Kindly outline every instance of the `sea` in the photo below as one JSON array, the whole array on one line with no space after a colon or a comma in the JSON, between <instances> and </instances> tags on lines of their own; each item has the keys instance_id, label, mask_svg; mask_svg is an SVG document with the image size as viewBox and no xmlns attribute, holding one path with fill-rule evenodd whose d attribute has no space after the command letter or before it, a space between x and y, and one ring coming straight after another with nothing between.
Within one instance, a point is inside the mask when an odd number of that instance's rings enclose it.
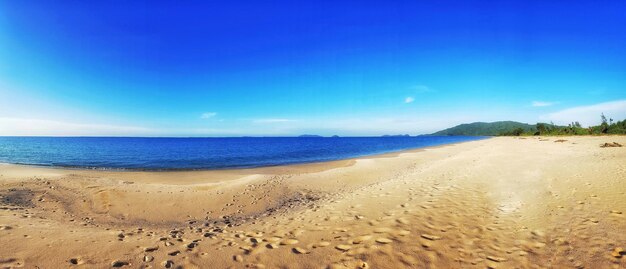
<instances>
[{"instance_id":1,"label":"sea","mask_svg":"<svg viewBox=\"0 0 626 269\"><path fill-rule=\"evenodd\" d=\"M103 137L0 137L0 163L5 163L74 168L134 170L199 170L249 168L328 161L359 157L483 139L488 137L466 136L390 136L388 137L239 137L217 138L177 138Z\"/></svg>"}]
</instances>

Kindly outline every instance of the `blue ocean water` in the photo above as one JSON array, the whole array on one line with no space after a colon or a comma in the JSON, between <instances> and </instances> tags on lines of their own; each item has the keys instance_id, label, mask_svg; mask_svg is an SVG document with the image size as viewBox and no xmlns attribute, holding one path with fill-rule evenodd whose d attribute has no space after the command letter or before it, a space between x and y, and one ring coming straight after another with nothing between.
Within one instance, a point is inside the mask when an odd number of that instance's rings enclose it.
<instances>
[{"instance_id":1,"label":"blue ocean water","mask_svg":"<svg viewBox=\"0 0 626 269\"><path fill-rule=\"evenodd\" d=\"M113 169L170 170L245 168L335 160L459 142L482 139L485 137L451 136L420 136L418 137L265 137L215 138L135 138L113 137L0 137L0 162L9 163L67 167Z\"/></svg>"}]
</instances>

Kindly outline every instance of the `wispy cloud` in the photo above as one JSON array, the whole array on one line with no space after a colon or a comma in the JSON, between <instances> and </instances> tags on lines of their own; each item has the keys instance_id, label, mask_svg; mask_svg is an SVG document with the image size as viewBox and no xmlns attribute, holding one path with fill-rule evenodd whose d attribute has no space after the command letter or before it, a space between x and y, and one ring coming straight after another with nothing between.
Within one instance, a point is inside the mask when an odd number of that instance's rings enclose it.
<instances>
[{"instance_id":1,"label":"wispy cloud","mask_svg":"<svg viewBox=\"0 0 626 269\"><path fill-rule=\"evenodd\" d=\"M430 133L457 125L457 124L476 121L478 117L471 115L459 115L455 113L444 113L437 116L430 113L425 113L418 115L396 115L373 117L326 118L320 118L310 119L292 124L290 130L285 130L292 134L306 133L329 135L337 134L341 136L353 136L394 134L412 134L410 135Z\"/></svg>"},{"instance_id":2,"label":"wispy cloud","mask_svg":"<svg viewBox=\"0 0 626 269\"><path fill-rule=\"evenodd\" d=\"M203 119L208 119L216 116L218 114L215 112L206 112L202 114L200 118Z\"/></svg>"},{"instance_id":3,"label":"wispy cloud","mask_svg":"<svg viewBox=\"0 0 626 269\"><path fill-rule=\"evenodd\" d=\"M21 118L16 118L0 117L0 136L124 136L145 137L168 136L176 137L199 136L235 136L248 135L249 131L244 128L240 129L224 128L197 128L193 127L169 128L151 128L136 126L128 126L109 124L97 124L70 122L54 120Z\"/></svg>"},{"instance_id":4,"label":"wispy cloud","mask_svg":"<svg viewBox=\"0 0 626 269\"><path fill-rule=\"evenodd\" d=\"M411 96L407 97L406 97L404 101L404 103L411 103L415 101L414 97L409 97Z\"/></svg>"},{"instance_id":5,"label":"wispy cloud","mask_svg":"<svg viewBox=\"0 0 626 269\"><path fill-rule=\"evenodd\" d=\"M435 90L425 85L416 85L410 88L417 93L426 93L435 92Z\"/></svg>"},{"instance_id":6,"label":"wispy cloud","mask_svg":"<svg viewBox=\"0 0 626 269\"><path fill-rule=\"evenodd\" d=\"M621 120L626 118L626 100L618 100L614 101L591 105L574 107L548 114L541 116L540 119L547 121L552 121L557 124L567 124L576 121L580 122L584 126L596 125L600 123L600 116L602 113L608 118L612 118Z\"/></svg>"},{"instance_id":7,"label":"wispy cloud","mask_svg":"<svg viewBox=\"0 0 626 269\"><path fill-rule=\"evenodd\" d=\"M558 102L554 102L540 101L534 101L530 104L534 107L546 107L551 106L557 104L558 104Z\"/></svg>"},{"instance_id":8,"label":"wispy cloud","mask_svg":"<svg viewBox=\"0 0 626 269\"><path fill-rule=\"evenodd\" d=\"M103 124L79 123L40 119L8 118L0 118L0 135L11 136L138 136L136 135L145 136L155 135L159 132L153 129L134 126L126 126Z\"/></svg>"},{"instance_id":9,"label":"wispy cloud","mask_svg":"<svg viewBox=\"0 0 626 269\"><path fill-rule=\"evenodd\" d=\"M292 122L296 121L292 119L278 118L269 118L265 119L257 119L252 121L255 123L280 123L288 122Z\"/></svg>"}]
</instances>

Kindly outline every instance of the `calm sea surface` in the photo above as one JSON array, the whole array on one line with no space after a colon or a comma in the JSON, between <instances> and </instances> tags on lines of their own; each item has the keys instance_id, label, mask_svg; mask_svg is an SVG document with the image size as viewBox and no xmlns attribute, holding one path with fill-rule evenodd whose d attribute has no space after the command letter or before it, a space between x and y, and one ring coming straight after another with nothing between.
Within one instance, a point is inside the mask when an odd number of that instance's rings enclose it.
<instances>
[{"instance_id":1,"label":"calm sea surface","mask_svg":"<svg viewBox=\"0 0 626 269\"><path fill-rule=\"evenodd\" d=\"M0 162L9 163L69 167L112 169L134 169L159 170L244 168L335 160L459 142L483 139L485 137L445 136L422 136L418 137L340 137L336 138L300 137L228 138L145 138L79 137L0 137Z\"/></svg>"}]
</instances>

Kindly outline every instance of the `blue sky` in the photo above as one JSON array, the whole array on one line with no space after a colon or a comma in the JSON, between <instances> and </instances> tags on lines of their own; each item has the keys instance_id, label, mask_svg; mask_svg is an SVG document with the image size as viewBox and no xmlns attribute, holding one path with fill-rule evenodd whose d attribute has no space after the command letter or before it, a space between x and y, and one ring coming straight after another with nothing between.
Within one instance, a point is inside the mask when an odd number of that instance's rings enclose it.
<instances>
[{"instance_id":1,"label":"blue sky","mask_svg":"<svg viewBox=\"0 0 626 269\"><path fill-rule=\"evenodd\" d=\"M150 1L0 1L0 135L85 135L186 136L293 135L305 133L350 135L411 134L428 133L457 124L476 121L514 120L532 123L539 121L597 123L602 112L616 119L626 119L626 2L622 1L347 1L274 1L234 2L186 1L182 4Z\"/></svg>"}]
</instances>

